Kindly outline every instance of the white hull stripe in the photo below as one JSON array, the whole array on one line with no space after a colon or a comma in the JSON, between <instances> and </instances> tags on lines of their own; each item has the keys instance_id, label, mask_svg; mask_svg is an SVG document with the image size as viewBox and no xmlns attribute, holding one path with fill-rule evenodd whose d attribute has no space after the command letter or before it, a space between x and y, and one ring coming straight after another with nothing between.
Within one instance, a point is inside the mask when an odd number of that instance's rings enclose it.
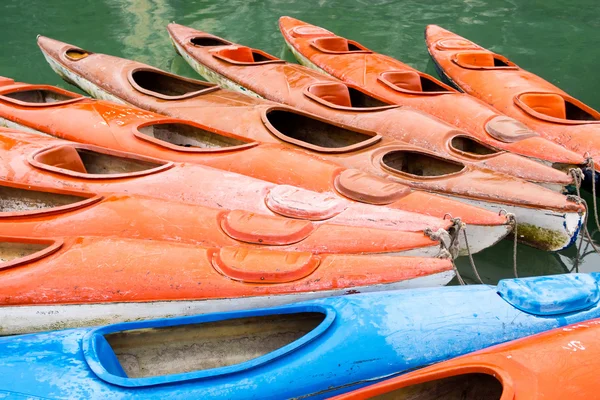
<instances>
[{"instance_id":1,"label":"white hull stripe","mask_svg":"<svg viewBox=\"0 0 600 400\"><path fill-rule=\"evenodd\" d=\"M156 318L161 318L248 309L270 307L318 298L357 293L441 286L445 285L455 276L452 270L394 283L315 292L307 292L279 295L207 300L202 301L198 300L116 303L52 305L24 306L10 306L0 307L0 335L9 335L43 331L65 329L78 327L103 325L122 322Z\"/></svg>"}]
</instances>

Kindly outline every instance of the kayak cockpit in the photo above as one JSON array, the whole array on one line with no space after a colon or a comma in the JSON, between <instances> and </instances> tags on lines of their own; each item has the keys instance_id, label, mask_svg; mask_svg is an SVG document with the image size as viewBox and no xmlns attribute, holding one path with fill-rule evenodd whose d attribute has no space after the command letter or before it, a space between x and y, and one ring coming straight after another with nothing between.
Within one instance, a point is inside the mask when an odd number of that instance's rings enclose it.
<instances>
[{"instance_id":1,"label":"kayak cockpit","mask_svg":"<svg viewBox=\"0 0 600 400\"><path fill-rule=\"evenodd\" d=\"M200 47L212 47L225 46L232 45L232 43L221 38L212 36L200 36L196 37L193 37L190 39L190 43L195 46Z\"/></svg>"},{"instance_id":2,"label":"kayak cockpit","mask_svg":"<svg viewBox=\"0 0 600 400\"><path fill-rule=\"evenodd\" d=\"M210 128L189 122L182 123L177 120L157 122L152 122L140 125L132 131L136 137L143 140L148 141L163 147L182 152L216 152L229 151L256 146L257 143L233 135L228 133L214 130L209 130Z\"/></svg>"},{"instance_id":3,"label":"kayak cockpit","mask_svg":"<svg viewBox=\"0 0 600 400\"><path fill-rule=\"evenodd\" d=\"M332 82L330 83L319 83L308 86L304 91L304 95L317 102L330 108L355 111L374 111L385 110L398 107L398 105L392 104L382 99L370 95L358 89L343 83Z\"/></svg>"},{"instance_id":4,"label":"kayak cockpit","mask_svg":"<svg viewBox=\"0 0 600 400\"><path fill-rule=\"evenodd\" d=\"M35 167L56 173L90 179L101 178L119 178L146 175L170 168L173 163L129 153L110 150L88 145L68 144L41 149L28 157L28 162Z\"/></svg>"},{"instance_id":5,"label":"kayak cockpit","mask_svg":"<svg viewBox=\"0 0 600 400\"><path fill-rule=\"evenodd\" d=\"M214 84L188 78L181 77L161 71L148 68L139 68L129 72L128 79L133 88L142 93L164 100L179 100L193 97L217 90L219 90L219 86Z\"/></svg>"},{"instance_id":6,"label":"kayak cockpit","mask_svg":"<svg viewBox=\"0 0 600 400\"><path fill-rule=\"evenodd\" d=\"M364 54L372 53L372 51L366 48L357 42L340 37L323 37L321 38L317 38L310 41L310 45L319 51L324 53L340 55L345 54L361 53Z\"/></svg>"},{"instance_id":7,"label":"kayak cockpit","mask_svg":"<svg viewBox=\"0 0 600 400\"><path fill-rule=\"evenodd\" d=\"M556 93L540 92L525 92L514 97L515 104L528 114L536 118L551 122L567 124L600 123L600 113L576 99L566 95Z\"/></svg>"},{"instance_id":8,"label":"kayak cockpit","mask_svg":"<svg viewBox=\"0 0 600 400\"><path fill-rule=\"evenodd\" d=\"M373 132L356 129L352 129L321 119L315 116L311 116L286 108L273 107L265 111L262 116L263 122L272 134L282 141L315 151L326 153L341 153L353 151L370 146L380 140L381 136Z\"/></svg>"},{"instance_id":9,"label":"kayak cockpit","mask_svg":"<svg viewBox=\"0 0 600 400\"><path fill-rule=\"evenodd\" d=\"M396 91L410 94L433 95L451 93L456 93L456 91L450 87L430 76L416 71L406 70L402 71L389 71L381 73L378 78L379 82Z\"/></svg>"},{"instance_id":10,"label":"kayak cockpit","mask_svg":"<svg viewBox=\"0 0 600 400\"><path fill-rule=\"evenodd\" d=\"M451 150L459 155L471 158L484 158L498 154L500 151L471 137L463 135L456 135L451 138L448 144Z\"/></svg>"},{"instance_id":11,"label":"kayak cockpit","mask_svg":"<svg viewBox=\"0 0 600 400\"><path fill-rule=\"evenodd\" d=\"M68 48L64 53L65 57L68 59L72 61L78 61L87 57L92 53L88 52L79 48Z\"/></svg>"},{"instance_id":12,"label":"kayak cockpit","mask_svg":"<svg viewBox=\"0 0 600 400\"><path fill-rule=\"evenodd\" d=\"M39 239L4 237L0 237L0 271L42 258L58 250L62 245L62 241Z\"/></svg>"},{"instance_id":13,"label":"kayak cockpit","mask_svg":"<svg viewBox=\"0 0 600 400\"><path fill-rule=\"evenodd\" d=\"M88 364L99 377L112 384L129 387L151 386L166 383L179 382L237 372L263 364L288 353L313 340L330 326L334 318L334 312L324 307L292 307L286 308L263 311L247 311L222 314L217 321L213 315L207 315L130 323L102 327L88 333L83 342L83 348Z\"/></svg>"},{"instance_id":14,"label":"kayak cockpit","mask_svg":"<svg viewBox=\"0 0 600 400\"><path fill-rule=\"evenodd\" d=\"M67 104L86 98L78 94L50 86L40 85L30 85L24 90L20 89L4 91L0 93L0 99L17 105L31 107L42 107Z\"/></svg>"},{"instance_id":15,"label":"kayak cockpit","mask_svg":"<svg viewBox=\"0 0 600 400\"><path fill-rule=\"evenodd\" d=\"M497 69L505 70L507 69L514 70L518 69L518 66L503 56L489 52L483 51L474 51L470 52L459 52L452 57L452 62L462 68L480 70L499 70Z\"/></svg>"},{"instance_id":16,"label":"kayak cockpit","mask_svg":"<svg viewBox=\"0 0 600 400\"><path fill-rule=\"evenodd\" d=\"M465 165L459 162L441 158L427 153L411 150L393 150L385 153L381 158L381 164L384 169L390 172L408 175L419 179L428 178L436 178L460 173L466 168Z\"/></svg>"},{"instance_id":17,"label":"kayak cockpit","mask_svg":"<svg viewBox=\"0 0 600 400\"><path fill-rule=\"evenodd\" d=\"M28 215L35 215L75 209L82 207L100 200L101 197L85 193L58 192L45 191L24 187L15 187L4 184L0 186L0 218L5 217L18 217Z\"/></svg>"},{"instance_id":18,"label":"kayak cockpit","mask_svg":"<svg viewBox=\"0 0 600 400\"><path fill-rule=\"evenodd\" d=\"M214 51L212 54L214 57L232 64L241 65L257 65L277 63L285 64L285 61L279 59L263 51L243 46L230 46L219 50Z\"/></svg>"},{"instance_id":19,"label":"kayak cockpit","mask_svg":"<svg viewBox=\"0 0 600 400\"><path fill-rule=\"evenodd\" d=\"M373 397L368 398L373 399L384 400L401 399L422 400L446 399L447 400L500 400L504 391L502 383L495 377L487 373L477 373L473 372L436 379L401 387Z\"/></svg>"}]
</instances>

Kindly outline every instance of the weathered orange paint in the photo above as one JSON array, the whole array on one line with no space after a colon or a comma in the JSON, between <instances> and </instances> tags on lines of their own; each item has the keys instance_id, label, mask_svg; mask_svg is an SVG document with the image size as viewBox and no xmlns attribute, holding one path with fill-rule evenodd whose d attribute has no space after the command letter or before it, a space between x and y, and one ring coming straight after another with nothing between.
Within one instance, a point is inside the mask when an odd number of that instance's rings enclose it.
<instances>
[{"instance_id":1,"label":"weathered orange paint","mask_svg":"<svg viewBox=\"0 0 600 400\"><path fill-rule=\"evenodd\" d=\"M569 150L512 121L504 121L507 130L515 134L511 141L497 140L486 131L486 124L496 118L503 118L502 114L482 101L457 91L434 78L388 56L374 52L354 41L340 37L324 29L290 17L280 17L279 27L287 44L319 68L346 83L360 87L374 96L378 96L396 104L413 108L434 116L460 129L466 134L492 147L546 162L576 165L584 162L582 155ZM418 136L406 133L403 138L408 141L419 139L427 142L429 147L443 153L456 151L450 147L451 135L427 136L421 132Z\"/></svg>"},{"instance_id":2,"label":"weathered orange paint","mask_svg":"<svg viewBox=\"0 0 600 400\"><path fill-rule=\"evenodd\" d=\"M596 319L585 322L553 330L503 344L447 361L341 395L334 397L335 400L364 399L387 394L392 397L394 391L405 388L410 392L411 386L464 374L486 374L495 377L502 385L503 389L500 400L528 400L533 399L556 400L584 400L596 398L600 389L600 382L597 378L597 371L600 366L600 320Z\"/></svg>"},{"instance_id":3,"label":"weathered orange paint","mask_svg":"<svg viewBox=\"0 0 600 400\"><path fill-rule=\"evenodd\" d=\"M287 63L269 55L270 61L240 62L230 57L242 57L257 50L231 43L219 46L196 46L190 40L201 37L222 39L201 31L171 23L168 28L171 38L194 60L227 79L267 99L288 105L350 127L376 132L383 136L382 140L370 149L397 145L416 147L450 160L456 160L474 169L496 171L532 182L564 186L573 181L566 171L560 171L524 157L492 149L492 154L480 155L455 150L449 145L454 138L469 135L442 121L420 111L398 106L378 96L371 96L360 87L343 83L337 79L299 65ZM381 102L380 106L373 108L369 106L351 107L349 89L355 90L371 98L370 102ZM578 162L583 164L583 159L579 158Z\"/></svg>"},{"instance_id":4,"label":"weathered orange paint","mask_svg":"<svg viewBox=\"0 0 600 400\"><path fill-rule=\"evenodd\" d=\"M68 304L156 301L165 300L203 300L289 294L300 292L320 291L392 283L452 270L450 260L374 255L314 255L304 252L284 252L236 247L215 248L179 243L115 238L81 237L37 239L12 237L0 237L0 242L37 243L51 246L30 257L10 263L0 263L0 305L17 305ZM216 269L223 264L243 270L230 277L227 272ZM310 268L304 267L308 259L311 264Z\"/></svg>"},{"instance_id":5,"label":"weathered orange paint","mask_svg":"<svg viewBox=\"0 0 600 400\"><path fill-rule=\"evenodd\" d=\"M51 137L0 128L0 180L54 189L87 191L102 194L125 194L200 205L216 208L236 208L267 215L276 215L266 204L267 193L277 187L273 184L198 164L170 162L90 145L82 145ZM387 209L410 211L391 229L408 230L421 230L426 226L436 229L449 227L449 221L440 221L446 212L459 216L466 222L473 225L494 226L507 224L506 217L492 212L424 192L410 191L401 197L382 207L365 204L360 215L356 215L357 223L365 217L378 221L377 210L385 214ZM64 146L89 149L100 153L104 152L120 157L139 159L160 165L144 174L126 174L122 176L111 176L75 173L69 170L56 168L41 162L37 156L48 150ZM355 204L336 193L334 182L345 170L326 163L321 163L327 168L322 175L321 189L335 200ZM308 170L299 168L293 175L301 175L311 188L310 176L304 174ZM281 166L270 176L274 181L289 182L274 173L281 170ZM377 189L378 185L366 184L364 190L366 194ZM286 153L289 157L281 162L288 162L296 152ZM297 214L297 218L307 218L301 214Z\"/></svg>"},{"instance_id":6,"label":"weathered orange paint","mask_svg":"<svg viewBox=\"0 0 600 400\"><path fill-rule=\"evenodd\" d=\"M543 136L583 156L591 156L594 160L597 169L600 158L600 113L570 96L565 92L538 76L521 68L502 56L494 53L462 37L435 25L428 25L425 35L429 53L444 74L465 92L487 103L501 112L523 123ZM577 119L568 119L565 110L567 103L571 103L589 115L585 120ZM503 66L493 66L495 58ZM474 63L479 65L470 66Z\"/></svg>"}]
</instances>

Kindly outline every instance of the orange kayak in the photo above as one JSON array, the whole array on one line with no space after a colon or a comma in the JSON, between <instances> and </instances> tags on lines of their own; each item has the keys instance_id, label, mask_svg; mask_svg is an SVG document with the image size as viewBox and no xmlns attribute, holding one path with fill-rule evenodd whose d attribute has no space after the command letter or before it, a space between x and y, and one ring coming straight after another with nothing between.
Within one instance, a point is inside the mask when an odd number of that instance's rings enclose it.
<instances>
[{"instance_id":1,"label":"orange kayak","mask_svg":"<svg viewBox=\"0 0 600 400\"><path fill-rule=\"evenodd\" d=\"M443 218L445 213L462 217L468 226L466 231L471 252L477 252L494 244L509 233L511 228L505 216L424 192L416 192L394 184L324 163L310 157L292 157L303 153L285 152L289 157L281 163L298 162L291 170L297 171L291 178L305 178L301 182L312 183L311 178L302 173L317 171L323 179L321 192L314 192L285 184L277 185L250 177L191 163L174 163L90 145L77 144L47 136L0 128L0 179L59 190L71 189L103 194L127 194L195 204L221 209L242 210L265 215L278 215L300 220L321 221L359 227L417 232L423 232L429 227L435 232L440 229L453 230L450 218ZM281 166L264 163L259 154L253 159L247 158L244 172L249 175L272 166L271 180L287 183L279 173ZM464 237L459 235L458 249L462 255L467 251ZM301 169L299 164L304 160L315 164L322 169L310 168ZM348 194L366 202L355 202L340 194L349 189L354 189ZM80 133L78 127L66 123L67 132ZM105 134L110 135L112 130L106 129ZM438 215L434 217L415 212ZM124 129L125 134L131 134L130 130ZM177 151L170 158L177 158ZM400 193L393 190L406 189ZM207 158L197 158L201 162Z\"/></svg>"},{"instance_id":2,"label":"orange kayak","mask_svg":"<svg viewBox=\"0 0 600 400\"><path fill-rule=\"evenodd\" d=\"M288 46L299 62L308 67L330 74L346 83L360 87L373 96L378 96L396 104L413 108L434 116L460 129L470 137L495 148L504 150L552 165L565 171L571 166L584 163L583 156L565 148L543 137L529 129L520 122L504 115L480 100L459 92L434 78L390 57L375 52L354 41L346 39L324 29L290 17L280 17L279 27ZM446 137L444 141L421 137L422 140L431 140L427 145L439 152L452 148L452 140ZM407 133L405 140L410 141Z\"/></svg>"},{"instance_id":3,"label":"orange kayak","mask_svg":"<svg viewBox=\"0 0 600 400\"><path fill-rule=\"evenodd\" d=\"M380 398L385 399L450 399L547 400L585 400L598 398L600 390L600 381L597 377L597 371L600 366L600 320L594 319L499 345L422 369L341 395L333 398L337 400Z\"/></svg>"},{"instance_id":4,"label":"orange kayak","mask_svg":"<svg viewBox=\"0 0 600 400\"><path fill-rule=\"evenodd\" d=\"M55 190L72 190L92 192L102 195L112 195L117 194L166 200L173 202L195 204L217 209L230 210L238 209L258 214L284 217L312 221L317 225L323 222L352 226L414 232L452 228L452 221L384 206L352 202L333 192L318 193L287 185L277 185L249 177L196 164L168 162L148 157L88 145L84 145L50 137L42 137L38 134L0 128L0 180ZM508 233L508 225L501 226Z\"/></svg>"},{"instance_id":5,"label":"orange kayak","mask_svg":"<svg viewBox=\"0 0 600 400\"><path fill-rule=\"evenodd\" d=\"M269 111L288 112L287 118L275 122L286 124L286 119L299 122L297 126L307 122L314 117L307 115L305 120L296 120L297 110L269 105L265 105L251 113L247 106L255 101L248 97L246 103L242 99L230 102L226 100L230 92L219 90L215 85L204 91L199 90L187 100L179 98L157 102L155 97L166 90L160 88L147 86L143 93L132 84L136 79L130 79L137 69L143 67L145 73L152 72L153 82L171 82L169 87L175 86L173 82L190 82L141 64L104 55L90 53L50 39L39 38L39 43L52 67L68 81L75 83L89 92L102 97L109 91L120 101L188 118L198 115L212 124L220 124L221 132L225 126L237 135L247 135L253 139L260 135L260 141L279 139L278 144L290 143L314 152L332 161L359 168L393 181L446 195L458 200L499 212L505 210L516 215L520 228L519 238L524 242L547 250L557 250L572 244L583 218L584 208L569 201L566 197L527 182L478 168L472 164L466 165L457 160L444 159L432 153L406 145L382 139L363 148L332 153L330 149L319 148L315 150L312 144L281 134L268 119ZM140 152L142 143L135 136L135 130L127 129L119 137L122 144L129 135L131 147L120 147L125 150ZM9 103L0 101L0 116L7 118L23 115L10 107ZM67 53L86 53L72 68L67 62ZM67 138L81 141L81 132L70 125L62 129L76 131ZM240 109L236 115L230 114L222 104L238 105ZM15 84L5 90L25 90L25 84ZM174 156L152 153L156 157L169 158ZM219 106L213 105L217 98L222 100ZM302 182L296 181L290 184L301 186ZM153 145L153 151L164 151ZM442 216L449 211L444 212L431 215ZM263 179L273 180L267 176L259 176ZM534 162L524 159L540 167L546 168ZM29 114L40 114L39 109ZM229 164L226 168L239 167ZM202 84L196 81L196 89ZM202 100L214 96L214 100ZM123 130L122 125L113 128ZM39 121L49 121L47 117ZM224 168L223 164L214 166ZM243 112L244 118L238 118ZM248 173L238 169L237 172Z\"/></svg>"},{"instance_id":6,"label":"orange kayak","mask_svg":"<svg viewBox=\"0 0 600 400\"><path fill-rule=\"evenodd\" d=\"M69 190L57 190L10 182L0 181L0 191L2 198L0 205L0 235L36 237L96 236L170 241L216 247L243 245L247 247L332 254L390 253L396 255L408 255L432 257L439 255L439 242L432 240L422 232L409 232L304 220L298 220L275 216L262 215L242 210L222 210L196 205L125 195L99 195L94 193Z\"/></svg>"},{"instance_id":7,"label":"orange kayak","mask_svg":"<svg viewBox=\"0 0 600 400\"><path fill-rule=\"evenodd\" d=\"M25 238L12 236L0 236L0 310L3 335L47 330L59 327L93 326L104 323L272 306L306 299L351 293L442 285L448 282L454 275L450 260L374 255L317 255L306 252L292 252L245 248L239 246L216 248L178 243L129 239L93 237L66 237Z\"/></svg>"},{"instance_id":8,"label":"orange kayak","mask_svg":"<svg viewBox=\"0 0 600 400\"><path fill-rule=\"evenodd\" d=\"M429 25L426 29L425 36L429 52L442 76L446 78L463 91L489 104L501 112L523 123L543 136L585 157L592 157L598 171L600 156L600 113L538 76L522 69L503 56L494 53L462 37L435 25Z\"/></svg>"},{"instance_id":9,"label":"orange kayak","mask_svg":"<svg viewBox=\"0 0 600 400\"><path fill-rule=\"evenodd\" d=\"M378 96L372 96L360 87L343 83L337 79L296 64L291 64L258 50L235 44L201 31L170 23L168 30L176 49L194 69L207 79L229 88L245 88L244 94L253 93L258 96L294 107L354 128L376 132L388 140L380 141L379 146L392 146L407 143L450 160L518 177L525 180L541 184L558 191L562 190L574 180L567 172L558 170L521 156L500 151L491 147L448 124L422 112L399 106ZM200 44L203 38L209 45Z\"/></svg>"}]
</instances>

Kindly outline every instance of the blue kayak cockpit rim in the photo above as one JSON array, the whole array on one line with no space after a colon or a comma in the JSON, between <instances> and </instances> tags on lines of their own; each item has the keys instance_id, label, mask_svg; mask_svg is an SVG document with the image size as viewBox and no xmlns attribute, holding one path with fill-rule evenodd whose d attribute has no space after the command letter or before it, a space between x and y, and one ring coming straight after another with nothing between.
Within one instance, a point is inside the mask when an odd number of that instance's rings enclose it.
<instances>
[{"instance_id":1,"label":"blue kayak cockpit rim","mask_svg":"<svg viewBox=\"0 0 600 400\"><path fill-rule=\"evenodd\" d=\"M324 305L294 305L267 309L260 309L211 314L205 314L192 316L121 323L104 326L90 330L82 339L82 350L87 364L97 377L109 383L123 387L147 387L166 384L188 382L194 380L218 377L243 371L263 365L294 351L314 340L325 332L332 324L336 317L334 308ZM263 355L240 363L215 368L198 370L189 372L137 378L129 378L123 369L115 353L106 339L105 335L127 331L146 329L174 327L249 318L296 314L315 313L323 314L323 319L317 326L302 336L286 345Z\"/></svg>"}]
</instances>

